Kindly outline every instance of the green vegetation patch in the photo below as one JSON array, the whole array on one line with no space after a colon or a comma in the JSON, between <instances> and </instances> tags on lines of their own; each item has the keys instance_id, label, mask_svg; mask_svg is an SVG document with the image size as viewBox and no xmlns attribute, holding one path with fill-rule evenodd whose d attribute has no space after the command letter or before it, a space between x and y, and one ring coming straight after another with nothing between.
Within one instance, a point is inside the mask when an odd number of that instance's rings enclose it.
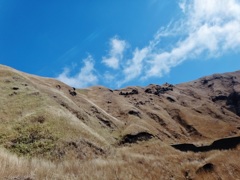
<instances>
[{"instance_id":1,"label":"green vegetation patch","mask_svg":"<svg viewBox=\"0 0 240 180\"><path fill-rule=\"evenodd\" d=\"M46 157L50 156L56 147L56 146L58 139L57 135L53 133L49 127L48 123L45 122L45 118L41 116L31 119L31 121L27 120L22 121L16 124L12 129L12 133L5 135L0 136L1 142L4 143L5 148L6 148L15 153L19 155L23 155L32 157L33 156L42 156Z\"/></svg>"}]
</instances>

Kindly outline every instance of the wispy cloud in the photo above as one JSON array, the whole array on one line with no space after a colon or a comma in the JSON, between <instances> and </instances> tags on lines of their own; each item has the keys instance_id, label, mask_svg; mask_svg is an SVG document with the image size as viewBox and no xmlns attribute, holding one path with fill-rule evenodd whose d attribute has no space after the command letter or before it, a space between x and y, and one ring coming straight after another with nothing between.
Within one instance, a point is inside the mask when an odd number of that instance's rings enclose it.
<instances>
[{"instance_id":1,"label":"wispy cloud","mask_svg":"<svg viewBox=\"0 0 240 180\"><path fill-rule=\"evenodd\" d=\"M155 76L161 77L164 73L168 73L172 67L176 66L188 59L192 59L200 56L204 54L208 54L207 58L219 56L229 51L240 47L240 3L236 0L196 0L192 1L188 0L189 1L181 1L180 5L185 14L184 19L181 19L173 24L172 28L161 31L155 36L159 38L153 41L160 40L161 36L167 33L167 37L169 36L182 37L183 35L187 36L181 40L177 41L169 51L162 50L160 53L157 52L159 43L156 43L151 49L151 53L147 54L150 60L145 63L149 67L144 73L144 77L147 78ZM178 27L174 26L178 23Z\"/></svg>"},{"instance_id":2,"label":"wispy cloud","mask_svg":"<svg viewBox=\"0 0 240 180\"><path fill-rule=\"evenodd\" d=\"M119 38L115 37L110 40L110 50L108 54L108 56L102 58L102 62L107 66L114 69L118 69L119 68L119 64L123 57L124 50L126 49L127 45L126 41L118 39Z\"/></svg>"},{"instance_id":3,"label":"wispy cloud","mask_svg":"<svg viewBox=\"0 0 240 180\"><path fill-rule=\"evenodd\" d=\"M123 80L117 82L117 85L120 86L125 83L130 81L134 79L142 74L144 64L143 60L146 59L147 56L149 52L149 47L144 48L139 50L137 47L133 53L133 58L127 61L127 62L123 70L124 78Z\"/></svg>"},{"instance_id":4,"label":"wispy cloud","mask_svg":"<svg viewBox=\"0 0 240 180\"><path fill-rule=\"evenodd\" d=\"M180 9L184 12L182 13L185 13L186 7L186 0L181 0L179 1L179 5Z\"/></svg>"},{"instance_id":5,"label":"wispy cloud","mask_svg":"<svg viewBox=\"0 0 240 180\"><path fill-rule=\"evenodd\" d=\"M208 59L218 57L233 50L239 51L240 47L240 0L178 0L178 4L182 14L177 20L171 22L165 26L160 28L149 43L143 48L136 47L132 52L128 49L127 50L128 45L127 41L114 37L110 39L110 49L107 56L102 57L102 63L110 69L101 71L102 76L98 78L94 73L93 61L91 57L86 61L84 61L84 66L76 76L72 77L69 76L69 69L67 69L57 78L69 84L69 83L77 87L83 87L95 83L102 78L109 82L111 81L111 86L116 86L121 87L122 85L132 81L143 81L153 77L161 77L170 72L172 68L177 66L183 62L190 59ZM171 40L171 44L167 44L169 39ZM172 43L174 39L175 43Z\"/></svg>"},{"instance_id":6,"label":"wispy cloud","mask_svg":"<svg viewBox=\"0 0 240 180\"><path fill-rule=\"evenodd\" d=\"M145 47L141 49L137 49L133 52L132 59L128 61L124 69L123 68L124 79L120 81L119 85L130 81L136 78L139 78L143 80L153 77L161 77L165 74L170 72L171 68L176 66L189 59L193 59L200 56L205 56L205 58L213 58L222 55L230 50L234 50L240 48L240 2L237 0L182 0L178 2L183 14L182 18L170 23L165 27L160 28L158 32L155 35L153 40ZM162 48L161 39L163 38L175 38L176 43L171 45L171 49L166 49Z\"/></svg>"},{"instance_id":7,"label":"wispy cloud","mask_svg":"<svg viewBox=\"0 0 240 180\"><path fill-rule=\"evenodd\" d=\"M57 77L57 79L69 85L70 86L80 88L86 87L91 85L95 85L98 81L98 78L96 74L95 75L94 61L92 57L92 56L89 55L86 59L83 60L83 66L75 75L71 76L70 73L73 70L69 68L65 68L63 72Z\"/></svg>"}]
</instances>

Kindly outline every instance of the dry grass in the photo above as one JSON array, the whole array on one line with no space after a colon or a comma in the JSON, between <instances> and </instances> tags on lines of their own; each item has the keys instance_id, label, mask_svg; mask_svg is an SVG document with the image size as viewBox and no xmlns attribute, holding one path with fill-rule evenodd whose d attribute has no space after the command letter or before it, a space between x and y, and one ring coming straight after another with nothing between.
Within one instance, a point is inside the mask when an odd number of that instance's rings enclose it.
<instances>
[{"instance_id":1,"label":"dry grass","mask_svg":"<svg viewBox=\"0 0 240 180\"><path fill-rule=\"evenodd\" d=\"M59 81L27 75L11 69L0 66L0 175L0 179L28 180L33 179L106 179L164 179L168 180L195 179L240 179L239 153L240 149L224 151L213 151L202 153L189 152L185 153L173 149L169 144L175 142L186 142L207 143L214 138L226 136L232 133L239 134L236 127L239 118L233 114L230 116L222 114L220 109L203 96L202 102L191 96L191 92L185 91L184 87L177 88L159 97L145 93L144 89L138 88L140 94L126 97L120 96L118 91L114 91L101 87L95 87L83 90L77 90L78 95L73 97L68 93L70 88ZM128 134L133 134L139 132L150 132L155 137L147 142L140 142L130 145L118 146L122 136ZM189 126L195 127L203 136L190 136L187 131ZM180 124L173 119L177 114L185 122ZM208 171L203 168L207 163L211 163L214 168ZM174 103L167 101L166 96L174 97L177 101ZM134 116L128 112L133 109L139 112L139 116ZM154 113L153 118L149 117L148 112ZM61 85L61 89L57 89L55 85ZM222 120L216 120L215 116L219 116ZM198 109L201 113L194 111L193 108ZM232 121L227 121L229 117Z\"/></svg>"},{"instance_id":2,"label":"dry grass","mask_svg":"<svg viewBox=\"0 0 240 180\"><path fill-rule=\"evenodd\" d=\"M160 153L155 150L156 154L145 153L134 153L130 151L141 151L136 147L131 148L131 147L120 149L113 149L109 152L108 156L85 160L75 159L70 159L59 162L51 162L43 159L33 158L28 159L28 158L19 157L6 151L3 149L0 150L0 176L4 179L12 179L16 178L21 179L83 179L158 179L226 179L234 179L235 180L240 178L239 154L239 150L225 151L214 151L206 153L182 153L175 151L168 147L157 144L153 148L159 149ZM205 172L197 173L197 170L207 163L211 163L214 164L214 170L211 172ZM173 154L170 152L176 152ZM150 148L143 149L146 150Z\"/></svg>"}]
</instances>

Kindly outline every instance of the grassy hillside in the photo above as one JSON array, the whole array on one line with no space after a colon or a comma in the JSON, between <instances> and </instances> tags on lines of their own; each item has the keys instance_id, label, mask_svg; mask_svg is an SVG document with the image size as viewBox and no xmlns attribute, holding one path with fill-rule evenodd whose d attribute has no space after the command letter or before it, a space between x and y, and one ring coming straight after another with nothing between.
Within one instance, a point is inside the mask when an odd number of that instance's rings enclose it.
<instances>
[{"instance_id":1,"label":"grassy hillside","mask_svg":"<svg viewBox=\"0 0 240 180\"><path fill-rule=\"evenodd\" d=\"M216 139L240 135L240 119L238 115L239 101L238 94L240 90L240 72L230 74L207 77L188 83L174 86L169 84L160 85L150 85L146 87L130 87L119 90L113 90L102 87L93 87L86 89L75 89L53 79L39 77L23 73L5 66L0 66L0 179L125 179L240 179L239 154L239 147L229 150L218 150L203 152L182 152L173 148L170 144L187 143L193 143L200 146L212 143Z\"/></svg>"},{"instance_id":2,"label":"grassy hillside","mask_svg":"<svg viewBox=\"0 0 240 180\"><path fill-rule=\"evenodd\" d=\"M89 127L79 120L77 116L61 105L65 103L70 108L75 105L69 98L61 94L61 92L56 93L50 88L56 83L61 83L54 80L42 79L35 81L33 81L39 77L30 77L27 75L2 67L1 72L0 90L1 96L0 106L1 122L0 141L2 146L19 155L26 155L31 157L36 156L40 156L49 159L56 160L64 158L67 154L68 149L71 144L81 144L89 150L88 154L94 153L98 147L94 143L98 144L102 146L108 143ZM79 111L79 115L84 121L89 119L88 115L83 112ZM61 104L59 104L57 95L61 100ZM50 86L44 81L49 81ZM79 154L79 151L74 153Z\"/></svg>"}]
</instances>

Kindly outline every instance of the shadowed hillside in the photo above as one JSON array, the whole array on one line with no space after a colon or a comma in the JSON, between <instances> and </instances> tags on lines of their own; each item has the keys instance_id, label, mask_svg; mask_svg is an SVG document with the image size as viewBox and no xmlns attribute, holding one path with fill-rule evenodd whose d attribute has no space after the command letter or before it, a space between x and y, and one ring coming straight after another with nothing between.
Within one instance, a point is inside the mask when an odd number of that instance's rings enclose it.
<instances>
[{"instance_id":1,"label":"shadowed hillside","mask_svg":"<svg viewBox=\"0 0 240 180\"><path fill-rule=\"evenodd\" d=\"M166 83L162 85L156 85L152 84L146 87L127 87L123 89L113 90L100 86L83 89L76 89L54 79L44 78L23 73L5 66L0 66L0 142L1 146L0 157L1 167L0 176L6 179L94 179L207 179L235 179L240 178L239 154L239 147L238 142L234 147L224 148L226 141L220 141L221 148L214 148L209 151L191 151L181 152L173 148L171 144L193 144L193 149L199 146L205 148L215 141L212 145L218 146L216 140L221 139L240 136L240 71L226 74L217 74L199 79L188 83L173 85Z\"/></svg>"},{"instance_id":2,"label":"shadowed hillside","mask_svg":"<svg viewBox=\"0 0 240 180\"><path fill-rule=\"evenodd\" d=\"M227 150L236 148L240 143L240 138L239 136L237 137L233 137L220 139L215 141L210 145L200 146L196 146L193 144L180 144L172 145L172 147L181 151L185 151L185 152L189 151L196 152L203 152L217 150Z\"/></svg>"}]
</instances>

